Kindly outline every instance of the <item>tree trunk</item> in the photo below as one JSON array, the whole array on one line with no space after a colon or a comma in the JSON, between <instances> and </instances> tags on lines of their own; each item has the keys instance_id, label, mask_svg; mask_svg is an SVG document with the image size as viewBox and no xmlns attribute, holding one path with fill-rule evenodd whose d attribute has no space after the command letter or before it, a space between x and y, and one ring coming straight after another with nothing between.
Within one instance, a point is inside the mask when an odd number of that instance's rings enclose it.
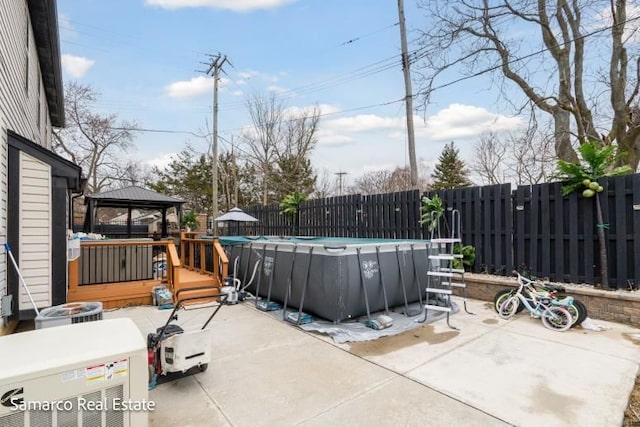
<instances>
[{"instance_id":1,"label":"tree trunk","mask_svg":"<svg viewBox=\"0 0 640 427\"><path fill-rule=\"evenodd\" d=\"M601 281L602 288L608 289L609 285L608 280L608 264L606 242L605 231L602 210L600 200L600 194L595 194L596 202L597 228L597 232L599 244L600 265Z\"/></svg>"},{"instance_id":2,"label":"tree trunk","mask_svg":"<svg viewBox=\"0 0 640 427\"><path fill-rule=\"evenodd\" d=\"M579 160L577 154L573 148L571 143L570 122L571 121L569 112L558 107L556 107L553 112L555 131L554 129L555 137L555 144L556 154L559 159L572 163L579 164Z\"/></svg>"}]
</instances>

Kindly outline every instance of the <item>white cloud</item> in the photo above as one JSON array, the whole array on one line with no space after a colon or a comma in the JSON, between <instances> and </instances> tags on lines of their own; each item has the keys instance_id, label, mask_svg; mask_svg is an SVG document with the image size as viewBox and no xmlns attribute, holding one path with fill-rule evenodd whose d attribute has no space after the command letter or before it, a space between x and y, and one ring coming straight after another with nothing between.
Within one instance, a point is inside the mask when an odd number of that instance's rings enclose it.
<instances>
[{"instance_id":1,"label":"white cloud","mask_svg":"<svg viewBox=\"0 0 640 427\"><path fill-rule=\"evenodd\" d=\"M143 161L145 162L142 163L150 167L157 167L161 170L167 167L176 157L178 153L164 153L166 154L161 154L157 157Z\"/></svg>"},{"instance_id":2,"label":"white cloud","mask_svg":"<svg viewBox=\"0 0 640 427\"><path fill-rule=\"evenodd\" d=\"M332 106L328 104L320 104L318 105L296 106L288 107L283 110L285 117L293 118L306 115L311 115L316 107L319 111L320 115L329 114L340 110L336 107Z\"/></svg>"},{"instance_id":3,"label":"white cloud","mask_svg":"<svg viewBox=\"0 0 640 427\"><path fill-rule=\"evenodd\" d=\"M337 134L329 130L320 129L317 133L318 141L318 145L329 146L343 146L353 142L353 138L348 136L344 135Z\"/></svg>"},{"instance_id":4,"label":"white cloud","mask_svg":"<svg viewBox=\"0 0 640 427\"><path fill-rule=\"evenodd\" d=\"M88 59L84 57L72 56L74 55L63 54L61 57L61 62L63 67L69 74L75 78L80 78L84 76L91 68L95 63L95 61Z\"/></svg>"},{"instance_id":5,"label":"white cloud","mask_svg":"<svg viewBox=\"0 0 640 427\"><path fill-rule=\"evenodd\" d=\"M239 90L237 90L232 92L232 95L237 96L242 96L244 94L243 91Z\"/></svg>"},{"instance_id":6,"label":"white cloud","mask_svg":"<svg viewBox=\"0 0 640 427\"><path fill-rule=\"evenodd\" d=\"M416 134L433 141L449 140L476 137L487 131L500 132L521 129L525 124L521 118L517 117L511 117L492 113L483 108L474 106L457 104L451 104L451 105L428 118L423 126L416 126Z\"/></svg>"},{"instance_id":7,"label":"white cloud","mask_svg":"<svg viewBox=\"0 0 640 427\"><path fill-rule=\"evenodd\" d=\"M239 77L244 80L250 79L255 76L259 74L258 72L251 70L247 70L249 71L243 71L238 73Z\"/></svg>"},{"instance_id":8,"label":"white cloud","mask_svg":"<svg viewBox=\"0 0 640 427\"><path fill-rule=\"evenodd\" d=\"M386 117L370 114L366 115L360 115L329 120L327 122L327 126L332 129L336 129L345 132L364 132L376 130L401 128L403 125L403 118Z\"/></svg>"},{"instance_id":9,"label":"white cloud","mask_svg":"<svg viewBox=\"0 0 640 427\"><path fill-rule=\"evenodd\" d=\"M266 88L266 89L269 93L270 92L277 94L290 93L292 96L296 94L295 93L279 86L273 85L271 85Z\"/></svg>"},{"instance_id":10,"label":"white cloud","mask_svg":"<svg viewBox=\"0 0 640 427\"><path fill-rule=\"evenodd\" d=\"M173 98L188 97L192 97L210 93L213 89L213 78L200 76L187 81L180 81L172 83L166 86L165 89L168 95Z\"/></svg>"},{"instance_id":11,"label":"white cloud","mask_svg":"<svg viewBox=\"0 0 640 427\"><path fill-rule=\"evenodd\" d=\"M193 8L198 7L207 7L230 10L238 12L248 12L261 9L274 9L294 2L297 0L146 0L147 4L161 7L167 9Z\"/></svg>"}]
</instances>

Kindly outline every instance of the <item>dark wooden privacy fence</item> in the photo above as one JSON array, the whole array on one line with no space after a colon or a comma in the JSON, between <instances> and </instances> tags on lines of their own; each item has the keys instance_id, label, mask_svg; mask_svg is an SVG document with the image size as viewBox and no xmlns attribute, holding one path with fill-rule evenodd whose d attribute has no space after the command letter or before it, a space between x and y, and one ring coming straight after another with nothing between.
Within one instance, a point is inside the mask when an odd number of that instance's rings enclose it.
<instances>
[{"instance_id":1,"label":"dark wooden privacy fence","mask_svg":"<svg viewBox=\"0 0 640 427\"><path fill-rule=\"evenodd\" d=\"M547 183L533 186L519 186L514 190L507 184L449 190L422 194L416 190L395 193L371 195L350 195L311 200L299 206L298 235L314 236L407 239L429 239L429 232L419 224L421 199L425 195L431 197L438 193L447 208L441 227L441 234L448 234L452 223L451 213L454 208L460 212L460 224L463 244L475 246L476 260L471 271L503 275L509 275L514 268L525 268L533 275L556 281L593 284L601 282L595 198L585 199L579 193L563 197L561 183ZM640 282L640 174L599 180L605 191L600 193L607 239L610 286L619 288L636 287ZM292 219L282 214L278 205L250 206L244 210L260 222L235 225L223 229L222 233L256 235L292 235Z\"/></svg>"},{"instance_id":2,"label":"dark wooden privacy fence","mask_svg":"<svg viewBox=\"0 0 640 427\"><path fill-rule=\"evenodd\" d=\"M605 191L600 193L604 224L597 223L595 198L586 199L576 193L563 197L561 183L549 183L532 186L521 186L516 189L514 200L514 251L516 265L526 265L536 276L549 278L553 281L592 284L601 282L601 267L597 232L599 225L605 229L610 286L620 288L636 287L640 282L640 174L636 174L599 180Z\"/></svg>"}]
</instances>

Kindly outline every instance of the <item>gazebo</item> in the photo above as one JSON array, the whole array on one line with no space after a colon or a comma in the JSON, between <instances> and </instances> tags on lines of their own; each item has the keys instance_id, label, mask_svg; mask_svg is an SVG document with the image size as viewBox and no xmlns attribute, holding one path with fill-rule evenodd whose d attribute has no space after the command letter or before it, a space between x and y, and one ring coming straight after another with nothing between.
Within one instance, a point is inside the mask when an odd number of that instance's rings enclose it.
<instances>
[{"instance_id":1,"label":"gazebo","mask_svg":"<svg viewBox=\"0 0 640 427\"><path fill-rule=\"evenodd\" d=\"M170 196L152 191L138 186L131 186L120 189L85 196L85 205L87 205L87 209L84 222L83 231L89 233L95 232L96 222L96 214L98 208L127 208L127 237L131 237L132 223L132 219L131 214L133 209L158 209L161 213L161 237L168 237L167 224L167 209L174 207L179 221L180 217L181 205L186 202L179 198Z\"/></svg>"}]
</instances>

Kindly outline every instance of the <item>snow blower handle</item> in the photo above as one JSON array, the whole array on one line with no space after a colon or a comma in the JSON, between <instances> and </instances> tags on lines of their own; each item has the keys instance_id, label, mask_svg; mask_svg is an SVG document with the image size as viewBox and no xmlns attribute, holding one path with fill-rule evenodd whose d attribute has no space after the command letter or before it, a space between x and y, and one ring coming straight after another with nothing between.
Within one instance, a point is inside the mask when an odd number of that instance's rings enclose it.
<instances>
[{"instance_id":1,"label":"snow blower handle","mask_svg":"<svg viewBox=\"0 0 640 427\"><path fill-rule=\"evenodd\" d=\"M20 280L20 282L23 286L36 313L36 315L39 315L39 311L27 286L16 262L11 251L11 249L8 243L5 243L4 246L6 251L8 255L11 260L14 267L15 268Z\"/></svg>"}]
</instances>

